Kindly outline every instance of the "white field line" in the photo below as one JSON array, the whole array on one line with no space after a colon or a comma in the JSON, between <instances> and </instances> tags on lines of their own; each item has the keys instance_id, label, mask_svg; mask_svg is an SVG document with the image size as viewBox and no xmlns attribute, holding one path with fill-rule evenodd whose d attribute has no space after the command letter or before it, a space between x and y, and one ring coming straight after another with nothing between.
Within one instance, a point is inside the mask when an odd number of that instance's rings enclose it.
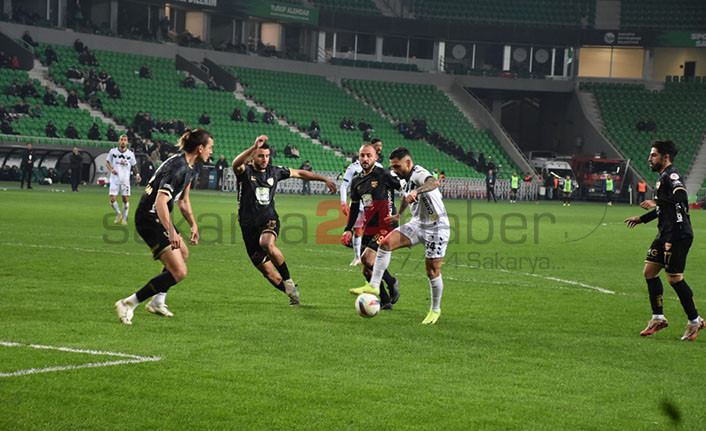
<instances>
[{"instance_id":1,"label":"white field line","mask_svg":"<svg viewBox=\"0 0 706 431\"><path fill-rule=\"evenodd\" d=\"M160 361L162 357L155 357L141 356L117 352L77 349L68 347L27 344L5 341L0 340L0 346L13 347L24 347L38 349L55 350L65 352L95 355L115 356L123 358L130 358L113 361L88 363L85 364L26 369L7 373L0 373L0 377L9 377L51 372L87 368L91 368L118 365Z\"/></svg>"}]
</instances>

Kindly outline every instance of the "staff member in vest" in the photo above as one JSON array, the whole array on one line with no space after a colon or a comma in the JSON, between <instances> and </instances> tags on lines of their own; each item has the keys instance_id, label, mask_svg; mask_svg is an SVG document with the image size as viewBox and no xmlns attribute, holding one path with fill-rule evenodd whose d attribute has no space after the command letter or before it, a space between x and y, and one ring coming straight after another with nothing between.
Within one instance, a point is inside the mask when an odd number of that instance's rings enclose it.
<instances>
[{"instance_id":1,"label":"staff member in vest","mask_svg":"<svg viewBox=\"0 0 706 431\"><path fill-rule=\"evenodd\" d=\"M645 197L647 185L644 181L640 180L637 184L637 192L638 190L637 203L638 205L645 200Z\"/></svg>"},{"instance_id":2,"label":"staff member in vest","mask_svg":"<svg viewBox=\"0 0 706 431\"><path fill-rule=\"evenodd\" d=\"M606 193L607 204L608 206L612 206L612 199L614 191L614 182L613 178L609 176L606 180L604 184L604 190Z\"/></svg>"},{"instance_id":3,"label":"staff member in vest","mask_svg":"<svg viewBox=\"0 0 706 431\"><path fill-rule=\"evenodd\" d=\"M24 188L24 183L26 179L28 189L32 189L31 184L32 173L35 159L34 151L32 149L32 144L27 142L26 149L22 155L20 166L21 172L21 188Z\"/></svg>"},{"instance_id":4,"label":"staff member in vest","mask_svg":"<svg viewBox=\"0 0 706 431\"><path fill-rule=\"evenodd\" d=\"M511 177L511 184L510 201L512 204L516 203L518 189L519 187L519 178L516 173L514 171Z\"/></svg>"},{"instance_id":5,"label":"staff member in vest","mask_svg":"<svg viewBox=\"0 0 706 431\"><path fill-rule=\"evenodd\" d=\"M563 195L564 201L563 206L571 206L571 196L574 189L579 187L574 181L572 181L571 177L567 175L564 180L562 191L563 191Z\"/></svg>"},{"instance_id":6,"label":"staff member in vest","mask_svg":"<svg viewBox=\"0 0 706 431\"><path fill-rule=\"evenodd\" d=\"M489 203L490 201L491 193L493 198L494 202L498 202L495 193L495 183L496 177L493 170L489 168L486 178L486 183L487 199Z\"/></svg>"}]
</instances>

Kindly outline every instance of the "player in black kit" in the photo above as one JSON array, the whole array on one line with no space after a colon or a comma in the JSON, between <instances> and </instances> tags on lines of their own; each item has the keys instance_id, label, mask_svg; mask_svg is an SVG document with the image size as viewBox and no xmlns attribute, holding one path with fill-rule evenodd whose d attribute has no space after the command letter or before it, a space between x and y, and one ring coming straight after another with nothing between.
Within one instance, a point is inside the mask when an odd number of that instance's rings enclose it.
<instances>
[{"instance_id":1,"label":"player in black kit","mask_svg":"<svg viewBox=\"0 0 706 431\"><path fill-rule=\"evenodd\" d=\"M396 213L394 205L394 191L401 188L399 179L391 174L388 170L375 165L378 154L373 144L364 144L360 149L358 155L359 161L363 171L356 175L350 183L351 208L348 218L348 222L341 240L345 244L350 242L354 225L358 216L360 205L364 207L364 226L362 242L366 247L361 256L363 274L367 281L370 280L379 244L385 235L397 227L397 221L392 226L386 219ZM398 281L386 270L383 276L390 294L380 288L379 294L383 309L391 309L393 304L397 302L399 295L399 288Z\"/></svg>"},{"instance_id":2,"label":"player in black kit","mask_svg":"<svg viewBox=\"0 0 706 431\"><path fill-rule=\"evenodd\" d=\"M282 253L275 244L279 232L280 222L275 207L274 197L278 182L290 178L296 178L325 182L331 192L336 193L336 186L331 180L309 171L288 168L270 165L270 149L266 142L268 136L260 135L252 146L233 159L232 167L238 182L238 218L247 252L252 262L272 285L289 296L291 307L300 305L298 289L291 278ZM252 164L245 163L252 158Z\"/></svg>"},{"instance_id":3,"label":"player in black kit","mask_svg":"<svg viewBox=\"0 0 706 431\"><path fill-rule=\"evenodd\" d=\"M673 141L653 141L649 159L651 170L660 173L655 189L655 199L643 201L640 205L643 209L654 209L639 217L631 217L625 220L629 228L641 223L646 223L658 218L658 234L649 249L645 263L644 272L648 287L653 315L647 326L639 335L648 336L668 326L668 320L664 317L662 303L663 287L658 273L664 267L670 284L677 294L688 318L686 330L680 340L689 341L694 340L705 325L704 320L699 315L694 303L692 290L683 277L688 252L693 240L693 232L690 221L687 192L682 178L672 163L678 152Z\"/></svg>"},{"instance_id":4,"label":"player in black kit","mask_svg":"<svg viewBox=\"0 0 706 431\"><path fill-rule=\"evenodd\" d=\"M167 159L157 170L148 183L136 211L135 218L136 230L151 249L154 260L160 260L164 265L161 273L152 279L143 287L134 294L115 303L116 310L121 322L130 325L134 310L143 301L154 296L153 300L146 305L146 310L151 313L168 317L174 316L167 308L164 299L169 288L184 279L187 274L186 260L189 254L188 249L172 222L170 216L175 200L183 216L190 226L190 245L198 244L199 238L198 228L192 212L189 196L190 183L194 174L193 166L199 162L206 162L212 154L213 138L208 131L201 129L186 132L178 141L182 152Z\"/></svg>"}]
</instances>

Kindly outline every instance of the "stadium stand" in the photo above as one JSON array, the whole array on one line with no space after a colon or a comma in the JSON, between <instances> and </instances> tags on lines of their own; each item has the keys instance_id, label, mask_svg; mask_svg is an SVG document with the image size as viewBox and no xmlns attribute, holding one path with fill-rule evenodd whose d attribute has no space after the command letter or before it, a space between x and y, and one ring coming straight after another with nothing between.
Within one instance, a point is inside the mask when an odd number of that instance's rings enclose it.
<instances>
[{"instance_id":1,"label":"stadium stand","mask_svg":"<svg viewBox=\"0 0 706 431\"><path fill-rule=\"evenodd\" d=\"M579 28L582 24L582 18L586 18L588 24L593 24L595 20L595 0L450 0L403 0L418 19L465 21L484 24L510 23L537 26L546 26L562 28Z\"/></svg>"},{"instance_id":2,"label":"stadium stand","mask_svg":"<svg viewBox=\"0 0 706 431\"><path fill-rule=\"evenodd\" d=\"M656 181L657 175L650 170L647 158L651 142L657 139L671 139L678 146L680 153L674 164L682 173L686 173L694 153L698 146L706 125L706 118L703 114L706 110L706 86L700 81L684 81L668 79L664 92L646 90L643 85L633 84L595 83L584 82L580 84L579 89L593 91L605 123L605 134L632 163L641 174L652 183Z\"/></svg>"},{"instance_id":3,"label":"stadium stand","mask_svg":"<svg viewBox=\"0 0 706 431\"><path fill-rule=\"evenodd\" d=\"M389 62L380 62L363 60L359 60L335 58L331 58L329 62L330 64L344 66L391 70L407 71L420 72L416 64L395 63Z\"/></svg>"},{"instance_id":4,"label":"stadium stand","mask_svg":"<svg viewBox=\"0 0 706 431\"><path fill-rule=\"evenodd\" d=\"M405 146L411 151L417 162L428 169L438 168L448 176L469 177L476 175L473 169L445 153L441 152L422 141L405 139L399 134L394 126L379 114L340 87L322 77L224 66L236 75L245 86L245 94L295 124L306 129L315 118L321 126L320 140L325 141L351 155L356 154L362 142L362 131L358 130L353 131L340 129L340 123L343 118L352 118L357 125L361 120L371 125L374 130L370 135L384 141L386 155L396 146Z\"/></svg>"},{"instance_id":5,"label":"stadium stand","mask_svg":"<svg viewBox=\"0 0 706 431\"><path fill-rule=\"evenodd\" d=\"M506 173L514 170L520 172L489 131L476 129L445 94L432 85L421 85L393 83L370 81L346 80L343 84L391 116L397 121L412 123L413 118L425 118L429 132L436 130L447 140L453 140L467 152L472 149L476 156L482 151L487 161L491 160ZM474 177L483 177L482 173L474 173Z\"/></svg>"},{"instance_id":6,"label":"stadium stand","mask_svg":"<svg viewBox=\"0 0 706 431\"><path fill-rule=\"evenodd\" d=\"M673 0L668 2L661 0L621 0L621 27L626 28L660 28L683 29L703 29L706 18L706 3L702 0Z\"/></svg>"},{"instance_id":7,"label":"stadium stand","mask_svg":"<svg viewBox=\"0 0 706 431\"><path fill-rule=\"evenodd\" d=\"M343 12L366 15L381 15L381 12L372 0L314 0L310 2L319 7L326 9L331 9L335 11Z\"/></svg>"}]
</instances>

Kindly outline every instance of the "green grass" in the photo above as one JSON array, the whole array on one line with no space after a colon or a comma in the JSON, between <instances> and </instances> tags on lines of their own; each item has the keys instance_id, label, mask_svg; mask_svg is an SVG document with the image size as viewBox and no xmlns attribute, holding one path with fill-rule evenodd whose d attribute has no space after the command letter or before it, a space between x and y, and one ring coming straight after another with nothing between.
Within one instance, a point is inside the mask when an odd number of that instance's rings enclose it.
<instances>
[{"instance_id":1,"label":"green grass","mask_svg":"<svg viewBox=\"0 0 706 431\"><path fill-rule=\"evenodd\" d=\"M706 420L700 389L706 379L703 362L706 333L690 344L679 341L686 320L674 292L665 283L665 312L672 325L646 340L637 335L651 315L642 270L644 255L656 231L655 223L630 231L621 224L625 217L643 213L640 208L579 203L567 208L551 203L490 204L472 201L472 243L468 241L466 201L447 201L448 210L459 217L460 239L449 246L443 272L445 283L441 320L432 328L420 324L430 304L421 248L393 252L391 271L400 277L402 296L395 309L370 320L357 317L347 288L361 285L360 269L348 267L353 251L336 244L315 244L316 226L336 216L315 217L315 208L325 197L277 196L283 231L279 244L300 287L303 307L291 310L286 297L271 287L249 263L239 231L231 230L231 214L236 207L234 194L196 191L191 194L196 215L213 214L200 221L205 242L216 240L216 215L223 221L222 242L192 246L187 279L170 290L167 300L175 318L158 318L138 308L131 327L119 324L111 304L137 290L160 269L143 243L135 240L133 223L126 229L112 225L106 188L82 187L79 194L50 192L43 186L21 192L13 182L0 185L0 340L161 357L162 361L0 378L0 429L294 429L663 429L675 426L659 405L666 399L680 409L683 429L698 429ZM0 345L0 372L111 360L115 358ZM692 213L696 236L685 274L700 305L706 295L706 275L699 265L706 257L702 242L706 232L704 212ZM501 217L511 213L523 214L528 227L504 232L507 240L516 241L527 235L525 242L513 245L502 240ZM141 190L133 190L132 211L136 208ZM488 243L488 222L483 213L493 220L492 237ZM513 227L522 223L519 215L505 220ZM308 225L304 236L301 221L294 213L302 214ZM538 235L534 230L534 216L539 214ZM604 294L590 287L616 292Z\"/></svg>"}]
</instances>

